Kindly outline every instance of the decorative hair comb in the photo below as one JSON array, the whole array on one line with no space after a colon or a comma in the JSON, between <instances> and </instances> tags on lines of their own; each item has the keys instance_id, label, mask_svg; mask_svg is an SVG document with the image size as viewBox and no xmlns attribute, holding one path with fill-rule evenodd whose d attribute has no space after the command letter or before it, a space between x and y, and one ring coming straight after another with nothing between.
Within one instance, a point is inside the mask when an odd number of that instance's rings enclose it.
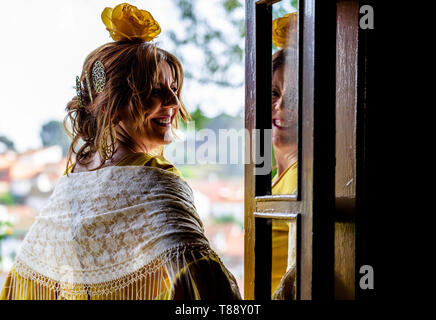
<instances>
[{"instance_id":1,"label":"decorative hair comb","mask_svg":"<svg viewBox=\"0 0 436 320\"><path fill-rule=\"evenodd\" d=\"M83 107L82 96L82 87L81 82L79 76L76 76L76 93L78 101L80 107Z\"/></svg>"},{"instance_id":2,"label":"decorative hair comb","mask_svg":"<svg viewBox=\"0 0 436 320\"><path fill-rule=\"evenodd\" d=\"M95 92L99 93L103 92L106 82L106 76L103 64L101 61L97 60L93 65L91 77L92 77L92 82ZM83 107L83 99L82 90L83 88L79 76L76 76L76 93L80 107ZM93 102L93 98L91 84L87 71L84 72L89 96L92 104Z\"/></svg>"},{"instance_id":3,"label":"decorative hair comb","mask_svg":"<svg viewBox=\"0 0 436 320\"><path fill-rule=\"evenodd\" d=\"M158 23L148 11L139 9L135 6L126 3L122 3L114 7L113 9L108 7L104 9L101 15L102 20L110 34L113 40L118 41L116 40L129 39L129 40L136 39L141 39L146 42L154 39L161 31L161 29Z\"/></svg>"},{"instance_id":4,"label":"decorative hair comb","mask_svg":"<svg viewBox=\"0 0 436 320\"><path fill-rule=\"evenodd\" d=\"M93 99L91 86L89 78L87 71L85 71L85 78L86 82L89 95L91 101L91 105L93 103Z\"/></svg>"},{"instance_id":5,"label":"decorative hair comb","mask_svg":"<svg viewBox=\"0 0 436 320\"><path fill-rule=\"evenodd\" d=\"M106 76L104 67L102 62L98 60L94 63L94 64L92 68L92 80L94 89L97 93L101 93L103 90L106 83Z\"/></svg>"}]
</instances>

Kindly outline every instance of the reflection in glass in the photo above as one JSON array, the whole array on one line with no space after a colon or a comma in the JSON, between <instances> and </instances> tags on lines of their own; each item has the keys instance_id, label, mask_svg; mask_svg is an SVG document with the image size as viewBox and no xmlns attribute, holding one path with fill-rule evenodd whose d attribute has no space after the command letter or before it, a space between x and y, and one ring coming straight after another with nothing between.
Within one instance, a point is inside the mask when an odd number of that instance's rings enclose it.
<instances>
[{"instance_id":1,"label":"reflection in glass","mask_svg":"<svg viewBox=\"0 0 436 320\"><path fill-rule=\"evenodd\" d=\"M297 142L298 110L298 63L296 34L297 26L297 12L286 14L286 15L273 21L273 40L275 44L284 46L273 54L272 113L272 141L276 172L273 179L272 186L272 194L292 194L296 193L297 187L297 172L298 146Z\"/></svg>"},{"instance_id":2,"label":"reflection in glass","mask_svg":"<svg viewBox=\"0 0 436 320\"><path fill-rule=\"evenodd\" d=\"M282 12L280 16L273 20L273 48L274 52L272 62L272 130L273 166L272 195L297 194L298 172L298 65L297 43L298 17L297 12L287 13L283 11L284 0L273 6L273 12ZM296 222L292 220L272 219L272 260L271 293L272 299L291 300L296 298Z\"/></svg>"},{"instance_id":3,"label":"reflection in glass","mask_svg":"<svg viewBox=\"0 0 436 320\"><path fill-rule=\"evenodd\" d=\"M291 300L295 299L296 291L296 239L296 221L294 220L273 219L272 222L273 231L272 238L272 265L271 288L271 295L272 299L285 300Z\"/></svg>"}]
</instances>

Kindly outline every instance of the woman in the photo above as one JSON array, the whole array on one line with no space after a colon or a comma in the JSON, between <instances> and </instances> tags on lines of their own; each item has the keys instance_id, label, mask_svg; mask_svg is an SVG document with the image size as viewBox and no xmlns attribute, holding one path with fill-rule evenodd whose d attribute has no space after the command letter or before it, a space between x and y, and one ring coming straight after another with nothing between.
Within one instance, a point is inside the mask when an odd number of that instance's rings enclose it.
<instances>
[{"instance_id":1,"label":"woman","mask_svg":"<svg viewBox=\"0 0 436 320\"><path fill-rule=\"evenodd\" d=\"M272 183L272 195L291 194L296 193L297 183L297 172L298 168L297 163L298 150L297 143L297 102L296 51L294 48L288 48L277 51L273 56L272 113L272 142L274 150L274 156L277 168L277 172ZM295 223L284 220L273 220L272 233L272 270L271 287L273 299L278 299L283 297L278 296L278 288L283 276L295 263Z\"/></svg>"},{"instance_id":2,"label":"woman","mask_svg":"<svg viewBox=\"0 0 436 320\"><path fill-rule=\"evenodd\" d=\"M298 157L297 136L297 128L298 106L297 102L298 92L296 57L296 50L293 48L287 48L278 50L273 56L273 72L272 95L272 142L274 150L274 156L277 168L277 172L272 183L272 194L276 195L281 194L295 194L297 186L297 161Z\"/></svg>"},{"instance_id":3,"label":"woman","mask_svg":"<svg viewBox=\"0 0 436 320\"><path fill-rule=\"evenodd\" d=\"M176 57L148 42L160 33L160 28L149 12L124 3L113 8L106 8L102 14L102 19L115 42L108 43L94 50L85 60L82 74L76 85L77 95L67 105L68 118L71 122L72 142L69 153L66 173L59 181L47 204L41 211L25 238L0 295L1 299L241 299L235 278L224 266L217 255L210 247L194 205L192 191L179 172L163 155L163 147L171 142L179 119L188 120L189 116L181 99L183 76L182 66Z\"/></svg>"},{"instance_id":4,"label":"woman","mask_svg":"<svg viewBox=\"0 0 436 320\"><path fill-rule=\"evenodd\" d=\"M298 101L298 77L297 43L298 15L296 11L273 20L272 27L273 31L272 36L273 44L280 49L273 56L272 101L272 141L277 172L272 181L272 195L295 194L297 189L298 157L297 137ZM296 227L294 222L274 219L272 226L272 262L271 293L273 299L290 299L295 298L295 291L293 278L286 282L284 287L284 274L291 274L295 279L295 265L296 247L295 238Z\"/></svg>"},{"instance_id":5,"label":"woman","mask_svg":"<svg viewBox=\"0 0 436 320\"><path fill-rule=\"evenodd\" d=\"M272 195L295 194L297 190L298 172L298 148L297 144L298 130L298 67L297 42L298 16L297 12L293 12L273 20L273 42L276 47L282 48L273 55L272 111L272 141L274 149L274 156L277 167L277 173L272 180ZM288 300L296 298L295 282L296 270L296 226L295 221L273 220L272 249L272 299Z\"/></svg>"}]
</instances>

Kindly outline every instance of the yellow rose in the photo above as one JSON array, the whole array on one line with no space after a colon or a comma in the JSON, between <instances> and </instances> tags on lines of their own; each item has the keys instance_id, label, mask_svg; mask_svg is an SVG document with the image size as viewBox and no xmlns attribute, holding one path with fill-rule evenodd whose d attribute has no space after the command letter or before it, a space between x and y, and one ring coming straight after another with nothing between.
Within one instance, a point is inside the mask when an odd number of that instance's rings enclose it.
<instances>
[{"instance_id":1,"label":"yellow rose","mask_svg":"<svg viewBox=\"0 0 436 320\"><path fill-rule=\"evenodd\" d=\"M298 28L297 27L298 18L297 12L292 12L294 13L289 13L280 18L273 20L272 30L273 28L272 36L273 44L277 47L284 48L288 46L292 46L296 45L297 33Z\"/></svg>"},{"instance_id":2,"label":"yellow rose","mask_svg":"<svg viewBox=\"0 0 436 320\"><path fill-rule=\"evenodd\" d=\"M141 10L134 6L126 3L122 3L114 7L113 9L108 7L104 9L101 16L102 20L110 34L113 40L130 39L128 40L139 38L145 41L150 41L156 37L161 31L159 24L157 23L149 12L145 10Z\"/></svg>"}]
</instances>

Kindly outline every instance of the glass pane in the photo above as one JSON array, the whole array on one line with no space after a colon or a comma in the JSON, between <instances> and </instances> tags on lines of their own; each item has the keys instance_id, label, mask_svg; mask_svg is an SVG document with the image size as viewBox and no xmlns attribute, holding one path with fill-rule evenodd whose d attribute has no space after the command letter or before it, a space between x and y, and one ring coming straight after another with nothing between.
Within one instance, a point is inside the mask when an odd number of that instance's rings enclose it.
<instances>
[{"instance_id":1,"label":"glass pane","mask_svg":"<svg viewBox=\"0 0 436 320\"><path fill-rule=\"evenodd\" d=\"M271 293L272 300L294 300L296 296L296 220L272 219L272 260Z\"/></svg>"},{"instance_id":2,"label":"glass pane","mask_svg":"<svg viewBox=\"0 0 436 320\"><path fill-rule=\"evenodd\" d=\"M298 1L284 0L274 4L272 14L273 14L272 29L273 46L272 59L273 70L272 83L272 148L273 152L272 191L272 195L285 194L297 194L298 148L298 14L297 9L298 5Z\"/></svg>"}]
</instances>

